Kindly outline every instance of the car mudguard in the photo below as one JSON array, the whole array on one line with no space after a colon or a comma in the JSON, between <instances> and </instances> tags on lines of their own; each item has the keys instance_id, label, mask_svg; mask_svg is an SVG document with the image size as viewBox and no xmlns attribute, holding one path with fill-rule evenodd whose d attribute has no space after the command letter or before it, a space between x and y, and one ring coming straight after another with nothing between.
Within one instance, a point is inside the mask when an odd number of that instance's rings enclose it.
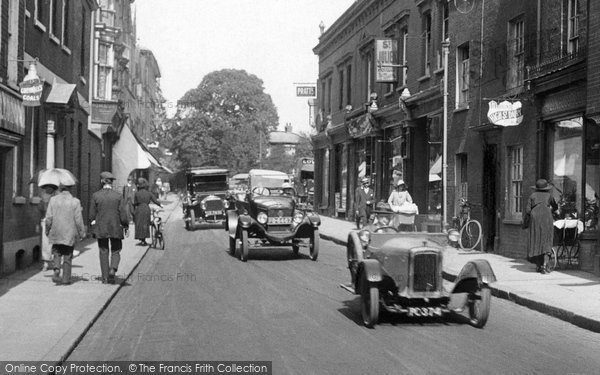
<instances>
[{"instance_id":1,"label":"car mudguard","mask_svg":"<svg viewBox=\"0 0 600 375\"><path fill-rule=\"evenodd\" d=\"M488 261L483 259L479 259L471 261L464 265L461 271L455 281L455 285L452 293L464 293L473 292L480 288L481 285L488 285L491 283L496 281L496 277Z\"/></svg>"},{"instance_id":2,"label":"car mudguard","mask_svg":"<svg viewBox=\"0 0 600 375\"><path fill-rule=\"evenodd\" d=\"M242 229L247 229L251 226L252 222L252 218L250 216L246 215L240 215L238 218L238 222Z\"/></svg>"},{"instance_id":3,"label":"car mudguard","mask_svg":"<svg viewBox=\"0 0 600 375\"><path fill-rule=\"evenodd\" d=\"M358 283L361 279L364 274L369 282L378 282L382 281L382 275L381 266L378 260L374 259L366 259L361 263L359 265L357 279ZM358 285L357 285L355 290L359 290Z\"/></svg>"},{"instance_id":4,"label":"car mudguard","mask_svg":"<svg viewBox=\"0 0 600 375\"><path fill-rule=\"evenodd\" d=\"M225 227L231 237L235 237L236 231L237 231L238 217L237 213L234 211L228 211L227 213L227 217Z\"/></svg>"},{"instance_id":5,"label":"car mudguard","mask_svg":"<svg viewBox=\"0 0 600 375\"><path fill-rule=\"evenodd\" d=\"M356 261L361 262L363 261L363 252L364 250L361 242L358 236L358 232L353 231L349 233L347 242L348 260L350 260L352 256Z\"/></svg>"}]
</instances>

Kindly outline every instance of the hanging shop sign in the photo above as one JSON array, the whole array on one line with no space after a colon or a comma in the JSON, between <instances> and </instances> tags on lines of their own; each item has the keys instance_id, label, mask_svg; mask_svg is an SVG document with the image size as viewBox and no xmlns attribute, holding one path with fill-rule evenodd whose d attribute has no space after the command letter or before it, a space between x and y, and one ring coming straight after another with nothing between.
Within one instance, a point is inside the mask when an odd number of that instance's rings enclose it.
<instances>
[{"instance_id":1,"label":"hanging shop sign","mask_svg":"<svg viewBox=\"0 0 600 375\"><path fill-rule=\"evenodd\" d=\"M397 41L390 39L376 39L376 73L375 82L397 82L397 70L394 65L398 65L397 58Z\"/></svg>"},{"instance_id":2,"label":"hanging shop sign","mask_svg":"<svg viewBox=\"0 0 600 375\"><path fill-rule=\"evenodd\" d=\"M4 129L23 135L25 134L25 119L24 108L21 101L13 95L7 92L0 90L0 129Z\"/></svg>"},{"instance_id":3,"label":"hanging shop sign","mask_svg":"<svg viewBox=\"0 0 600 375\"><path fill-rule=\"evenodd\" d=\"M517 126L523 121L522 105L520 101L511 102L507 101L497 102L492 100L490 101L487 116L490 122L495 125L504 126Z\"/></svg>"},{"instance_id":4,"label":"hanging shop sign","mask_svg":"<svg viewBox=\"0 0 600 375\"><path fill-rule=\"evenodd\" d=\"M373 128L373 124L374 120L372 114L366 114L350 121L347 125L348 131L351 137L356 138L362 137L368 135Z\"/></svg>"},{"instance_id":5,"label":"hanging shop sign","mask_svg":"<svg viewBox=\"0 0 600 375\"><path fill-rule=\"evenodd\" d=\"M316 95L316 87L314 86L298 86L297 85L296 90L297 97L315 97Z\"/></svg>"},{"instance_id":6,"label":"hanging shop sign","mask_svg":"<svg viewBox=\"0 0 600 375\"><path fill-rule=\"evenodd\" d=\"M22 96L23 100L23 105L32 107L36 106L40 106L40 101L43 89L43 83L37 74L36 67L35 63L31 63L28 72L23 81L20 85L20 92Z\"/></svg>"}]
</instances>

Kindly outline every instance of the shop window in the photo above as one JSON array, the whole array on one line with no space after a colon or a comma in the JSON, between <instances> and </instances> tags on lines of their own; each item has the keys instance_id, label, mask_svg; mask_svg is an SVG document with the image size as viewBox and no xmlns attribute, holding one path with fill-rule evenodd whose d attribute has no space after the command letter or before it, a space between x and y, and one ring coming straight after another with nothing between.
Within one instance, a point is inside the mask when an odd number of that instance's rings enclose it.
<instances>
[{"instance_id":1,"label":"shop window","mask_svg":"<svg viewBox=\"0 0 600 375\"><path fill-rule=\"evenodd\" d=\"M382 189L383 194L389 196L391 193L396 182L400 179L405 180L404 171L404 157L403 150L406 146L405 145L406 138L403 134L403 128L399 126L394 127L394 128L386 130L384 137L384 175ZM385 187L389 187L387 191Z\"/></svg>"},{"instance_id":2,"label":"shop window","mask_svg":"<svg viewBox=\"0 0 600 375\"><path fill-rule=\"evenodd\" d=\"M582 186L583 178L582 155L583 147L582 143L583 131L583 119L580 117L559 121L553 124L553 130L550 135L551 139L550 147L551 149L551 168L552 180L554 185L560 212L560 218L577 218L582 212Z\"/></svg>"},{"instance_id":3,"label":"shop window","mask_svg":"<svg viewBox=\"0 0 600 375\"><path fill-rule=\"evenodd\" d=\"M336 172L335 181L335 205L337 214L342 214L346 213L347 203L347 144L341 144L335 146L335 174Z\"/></svg>"},{"instance_id":4,"label":"shop window","mask_svg":"<svg viewBox=\"0 0 600 375\"><path fill-rule=\"evenodd\" d=\"M585 176L586 180L585 189L584 212L584 222L586 230L596 230L600 229L599 224L600 212L600 125L590 121L587 126L585 140Z\"/></svg>"},{"instance_id":5,"label":"shop window","mask_svg":"<svg viewBox=\"0 0 600 375\"><path fill-rule=\"evenodd\" d=\"M524 77L524 63L525 59L524 46L525 41L524 36L524 22L522 18L518 18L509 22L509 31L507 47L508 47L507 55L509 59L508 65L509 67L507 80L507 88L510 89L522 86Z\"/></svg>"},{"instance_id":6,"label":"shop window","mask_svg":"<svg viewBox=\"0 0 600 375\"><path fill-rule=\"evenodd\" d=\"M441 116L436 116L428 119L428 129L427 138L428 136L429 172L427 189L428 203L428 208L427 212L430 214L440 214L442 206L442 135Z\"/></svg>"},{"instance_id":7,"label":"shop window","mask_svg":"<svg viewBox=\"0 0 600 375\"><path fill-rule=\"evenodd\" d=\"M509 185L510 183L509 198L509 215L514 216L522 214L523 206L523 146L513 146L508 148L509 158L510 178Z\"/></svg>"},{"instance_id":8,"label":"shop window","mask_svg":"<svg viewBox=\"0 0 600 375\"><path fill-rule=\"evenodd\" d=\"M328 206L329 200L329 171L330 167L329 160L329 149L323 150L322 167L322 177L321 184L322 188L321 193L322 193L321 200L321 204L324 206Z\"/></svg>"}]
</instances>

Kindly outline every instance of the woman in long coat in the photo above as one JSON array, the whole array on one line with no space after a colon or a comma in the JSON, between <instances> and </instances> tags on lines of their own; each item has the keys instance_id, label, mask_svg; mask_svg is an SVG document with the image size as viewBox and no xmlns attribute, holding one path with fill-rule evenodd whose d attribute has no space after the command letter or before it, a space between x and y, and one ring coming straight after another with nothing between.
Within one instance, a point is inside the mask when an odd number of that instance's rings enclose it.
<instances>
[{"instance_id":1,"label":"woman in long coat","mask_svg":"<svg viewBox=\"0 0 600 375\"><path fill-rule=\"evenodd\" d=\"M552 214L558 207L551 193L552 188L545 179L540 179L536 181L535 191L530 196L526 206L526 215L528 212L531 216L529 228L528 259L537 266L537 272L546 273L545 254L552 248L554 231Z\"/></svg>"},{"instance_id":2,"label":"woman in long coat","mask_svg":"<svg viewBox=\"0 0 600 375\"><path fill-rule=\"evenodd\" d=\"M148 184L147 180L143 178L138 178L138 190L135 194L133 203L135 210L134 216L135 230L135 238L140 241L137 245L142 246L147 245L146 238L150 237L150 232L149 227L151 223L151 211L149 205L150 201L160 206L161 204L148 189Z\"/></svg>"}]
</instances>

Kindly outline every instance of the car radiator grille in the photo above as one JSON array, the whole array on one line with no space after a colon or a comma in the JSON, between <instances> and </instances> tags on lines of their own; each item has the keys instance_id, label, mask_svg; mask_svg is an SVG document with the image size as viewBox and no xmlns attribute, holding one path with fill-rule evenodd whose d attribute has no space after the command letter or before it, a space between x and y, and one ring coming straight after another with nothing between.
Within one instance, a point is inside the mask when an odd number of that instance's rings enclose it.
<instances>
[{"instance_id":1,"label":"car radiator grille","mask_svg":"<svg viewBox=\"0 0 600 375\"><path fill-rule=\"evenodd\" d=\"M418 253L414 255L413 266L414 273L413 284L413 292L426 292L438 290L438 263L437 254L427 253L420 254Z\"/></svg>"},{"instance_id":2,"label":"car radiator grille","mask_svg":"<svg viewBox=\"0 0 600 375\"><path fill-rule=\"evenodd\" d=\"M292 215L292 210L290 209L284 209L274 208L268 210L268 216L271 217L291 217Z\"/></svg>"},{"instance_id":3,"label":"car radiator grille","mask_svg":"<svg viewBox=\"0 0 600 375\"><path fill-rule=\"evenodd\" d=\"M204 210L209 211L219 211L223 210L223 204L222 200L218 199L214 199L216 200L208 200L204 202L206 209Z\"/></svg>"}]
</instances>

